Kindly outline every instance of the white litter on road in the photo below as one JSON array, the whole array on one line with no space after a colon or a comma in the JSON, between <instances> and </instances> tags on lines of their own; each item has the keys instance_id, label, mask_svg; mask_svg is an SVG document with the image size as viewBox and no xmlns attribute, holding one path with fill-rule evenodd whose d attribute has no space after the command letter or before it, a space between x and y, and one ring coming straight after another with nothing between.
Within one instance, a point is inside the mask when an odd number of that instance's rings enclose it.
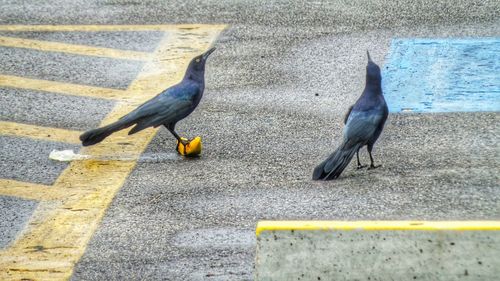
<instances>
[{"instance_id":1,"label":"white litter on road","mask_svg":"<svg viewBox=\"0 0 500 281\"><path fill-rule=\"evenodd\" d=\"M180 160L184 159L176 153L146 153L142 154L139 158L128 155L98 156L87 155L81 154L75 154L73 150L52 150L48 158L56 161L67 162L78 160L88 160L90 159L102 161L132 161L143 162L156 163Z\"/></svg>"},{"instance_id":2,"label":"white litter on road","mask_svg":"<svg viewBox=\"0 0 500 281\"><path fill-rule=\"evenodd\" d=\"M56 150L52 150L49 155L49 159L50 159L63 162L67 162L75 160L83 160L88 159L91 157L88 155L76 154L71 150L64 150L60 151Z\"/></svg>"}]
</instances>

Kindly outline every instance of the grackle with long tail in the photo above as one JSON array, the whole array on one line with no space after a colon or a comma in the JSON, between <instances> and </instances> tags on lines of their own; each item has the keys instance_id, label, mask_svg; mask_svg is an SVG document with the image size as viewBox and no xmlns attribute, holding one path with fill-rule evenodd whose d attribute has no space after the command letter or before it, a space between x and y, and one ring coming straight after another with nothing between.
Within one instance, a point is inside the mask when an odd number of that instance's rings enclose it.
<instances>
[{"instance_id":1,"label":"grackle with long tail","mask_svg":"<svg viewBox=\"0 0 500 281\"><path fill-rule=\"evenodd\" d=\"M330 180L338 178L356 153L358 153L359 149L366 145L371 160L370 169L377 168L374 164L373 158L371 153L374 145L381 133L388 116L388 108L383 95L381 85L381 72L379 66L372 61L367 50L368 62L366 69L366 83L365 88L361 96L349 110L344 120L345 124L343 135L343 142L330 156L316 167L313 172L313 180ZM360 164L358 155L358 168L364 167Z\"/></svg>"},{"instance_id":2,"label":"grackle with long tail","mask_svg":"<svg viewBox=\"0 0 500 281\"><path fill-rule=\"evenodd\" d=\"M204 82L205 65L208 57L216 48L211 48L210 50L192 59L181 82L167 89L148 101L144 103L134 110L113 123L103 127L87 131L80 136L83 146L88 146L96 144L100 142L110 135L115 132L129 127L135 125L128 133L130 135L149 127L157 127L163 125L171 132L178 142L185 146L187 144L186 140L181 138L175 131L175 126L177 122L183 119L193 112L199 103L203 95L205 80Z\"/></svg>"}]
</instances>

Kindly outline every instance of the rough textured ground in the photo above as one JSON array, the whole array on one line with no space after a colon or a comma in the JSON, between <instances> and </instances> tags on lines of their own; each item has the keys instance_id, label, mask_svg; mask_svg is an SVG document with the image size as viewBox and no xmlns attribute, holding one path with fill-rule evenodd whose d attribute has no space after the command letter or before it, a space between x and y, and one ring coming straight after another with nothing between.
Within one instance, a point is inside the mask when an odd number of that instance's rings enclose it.
<instances>
[{"instance_id":1,"label":"rough textured ground","mask_svg":"<svg viewBox=\"0 0 500 281\"><path fill-rule=\"evenodd\" d=\"M376 146L374 158L384 166L373 171L357 170L352 164L337 182L310 182L312 168L333 150L340 137L343 115L362 90L364 81L365 51L369 49L374 60L382 65L392 37L455 37L500 36L500 5L495 1L352 1L316 2L220 1L112 1L63 1L3 2L0 17L1 24L70 24L227 23L230 27L218 38L217 47L207 66L207 90L198 110L177 126L187 136L202 135L204 143L203 157L189 161L171 155L175 140L162 129L145 152L148 160L141 161L113 202L75 270L73 280L252 280L255 229L257 220L267 219L500 219L500 211L498 135L500 131L498 113L409 114L390 116L385 130ZM86 84L121 87L133 78L135 65L113 64L113 69L126 66L128 73L105 73L106 62L90 64L73 57L75 63L81 63ZM68 105L68 120L53 121L65 128L82 128L96 123L95 113L74 118ZM130 33L133 50L148 50L158 37L152 33L145 36ZM1 103L2 120L29 122L22 106L20 112L6 111L13 102ZM81 77L73 77L50 64L42 69L58 80L83 82ZM119 47L123 35L114 34L106 39L96 35L89 41L101 46ZM36 107L33 122L51 110L50 99L34 96ZM37 77L39 68L15 63L16 67L1 70L21 72ZM35 165L25 171L26 180L40 177L47 170ZM84 44L78 36L51 35L51 39ZM2 150L2 157L15 158L17 150ZM95 104L99 110L109 110L111 103ZM0 57L19 59L20 52L11 58L7 49ZM47 143L43 154L35 157L46 157L51 145ZM70 102L70 98L60 96L59 103ZM368 156L363 150L362 161L368 163Z\"/></svg>"}]
</instances>

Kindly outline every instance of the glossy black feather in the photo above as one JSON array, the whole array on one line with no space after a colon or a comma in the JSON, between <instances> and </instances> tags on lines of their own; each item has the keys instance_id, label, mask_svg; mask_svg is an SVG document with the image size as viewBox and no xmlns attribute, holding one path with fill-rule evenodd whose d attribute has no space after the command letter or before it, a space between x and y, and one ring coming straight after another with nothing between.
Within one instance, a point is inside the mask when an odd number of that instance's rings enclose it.
<instances>
[{"instance_id":1,"label":"glossy black feather","mask_svg":"<svg viewBox=\"0 0 500 281\"><path fill-rule=\"evenodd\" d=\"M215 49L213 48L204 54L196 57L191 61L181 82L167 89L110 125L88 131L79 136L83 146L93 145L100 142L112 133L129 127L134 126L129 132L129 135L150 127L157 127L164 124L173 134L173 129L178 121L183 119L193 112L199 103L202 97L204 89L204 81L205 63L208 56Z\"/></svg>"},{"instance_id":2,"label":"glossy black feather","mask_svg":"<svg viewBox=\"0 0 500 281\"><path fill-rule=\"evenodd\" d=\"M366 82L365 88L362 94L355 104L349 108L349 110L344 119L345 125L343 133L343 142L330 156L316 167L313 172L313 180L329 180L338 178L343 171L347 166L357 151L362 147L367 145L371 157L371 150L381 133L388 116L388 108L382 93L380 68L369 58L367 67Z\"/></svg>"}]
</instances>

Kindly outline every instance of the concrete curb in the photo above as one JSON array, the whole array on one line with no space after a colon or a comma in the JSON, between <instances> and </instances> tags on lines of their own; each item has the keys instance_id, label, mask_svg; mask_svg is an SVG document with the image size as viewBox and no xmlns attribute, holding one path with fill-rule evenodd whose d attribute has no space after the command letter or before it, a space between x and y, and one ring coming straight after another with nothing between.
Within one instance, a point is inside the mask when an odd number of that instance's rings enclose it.
<instances>
[{"instance_id":1,"label":"concrete curb","mask_svg":"<svg viewBox=\"0 0 500 281\"><path fill-rule=\"evenodd\" d=\"M352 222L336 221L262 221L257 224L256 280L459 280L463 279L476 280L497 280L500 275L500 221L453 221L431 222L401 221L356 221Z\"/></svg>"}]
</instances>

